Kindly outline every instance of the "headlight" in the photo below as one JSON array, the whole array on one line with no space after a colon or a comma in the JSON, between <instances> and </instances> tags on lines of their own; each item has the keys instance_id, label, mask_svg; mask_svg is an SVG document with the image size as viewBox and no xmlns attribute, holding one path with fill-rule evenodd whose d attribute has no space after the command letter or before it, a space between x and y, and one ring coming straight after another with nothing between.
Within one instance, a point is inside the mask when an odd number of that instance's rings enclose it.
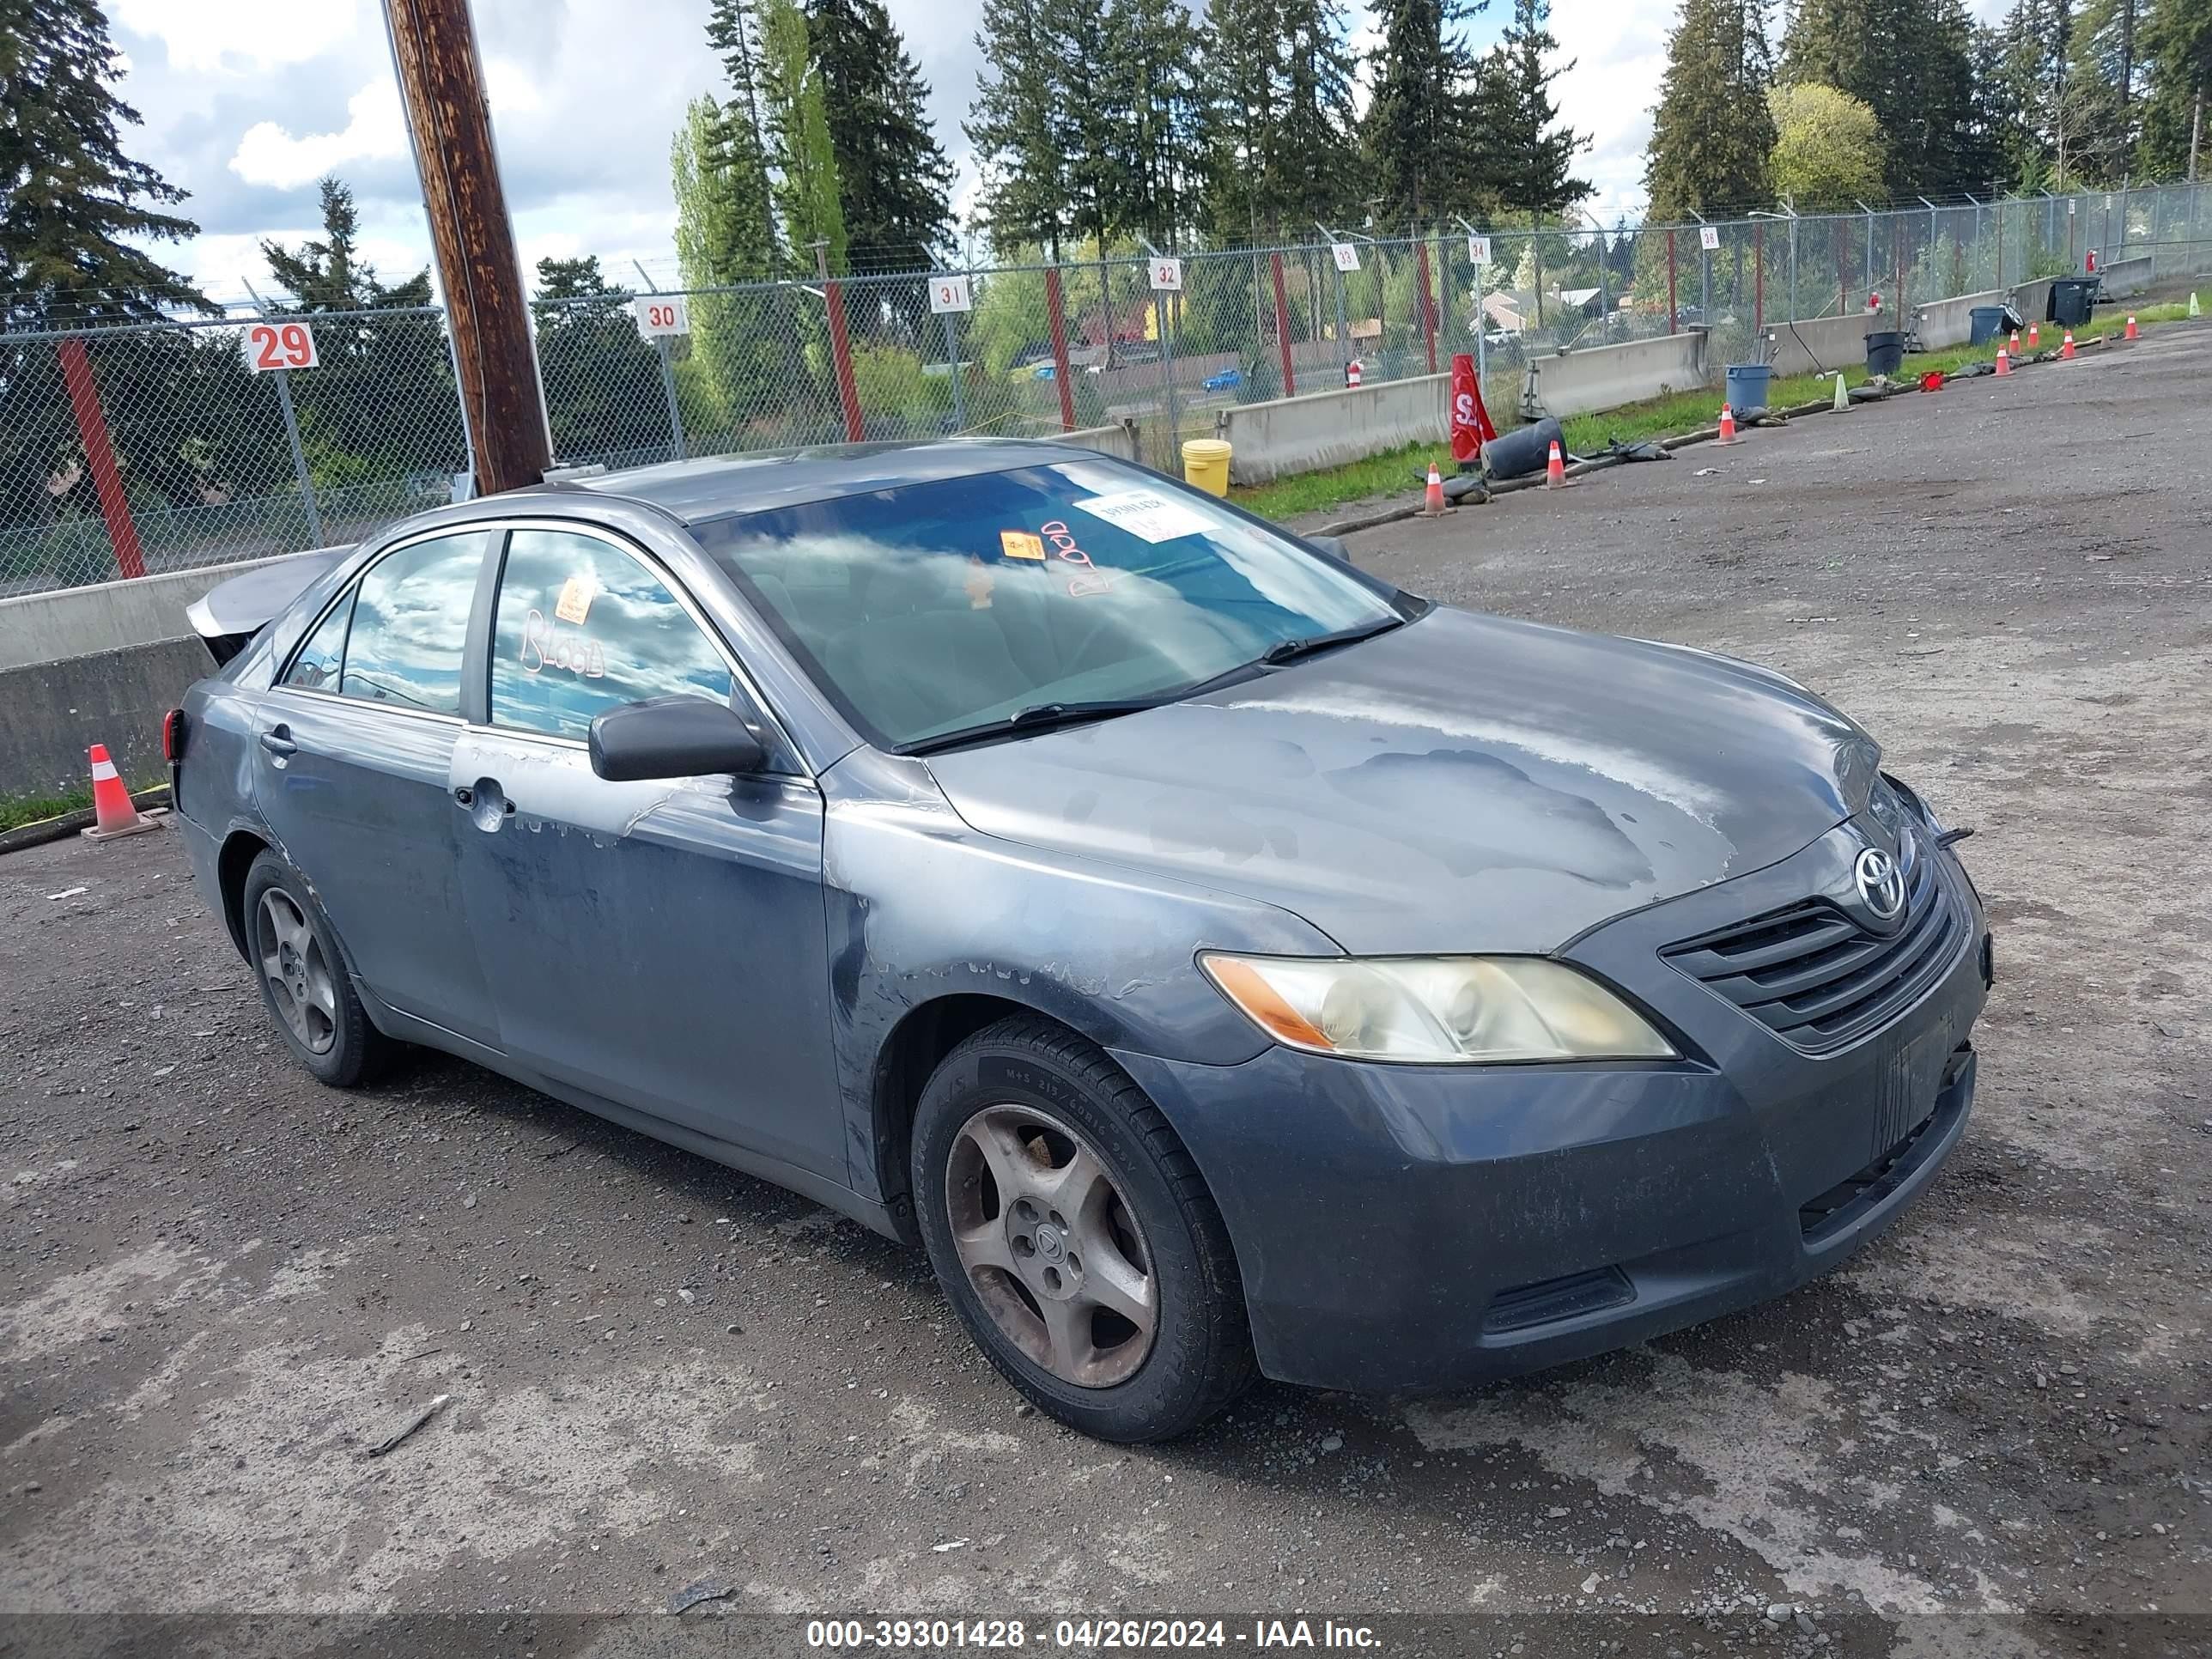
<instances>
[{"instance_id":1,"label":"headlight","mask_svg":"<svg viewBox=\"0 0 2212 1659\"><path fill-rule=\"evenodd\" d=\"M1611 1058L1676 1058L1676 1052L1650 1024L1609 992L1568 966L1535 957L1273 958L1206 954L1200 965L1220 990L1270 1036L1294 1048L1348 1058L1429 1063L1464 1063Z\"/></svg>"},{"instance_id":2,"label":"headlight","mask_svg":"<svg viewBox=\"0 0 2212 1659\"><path fill-rule=\"evenodd\" d=\"M1897 827L1895 822L1882 816L1881 799L1887 794L1893 804L1890 809L1893 814L1900 805L1933 833L1942 834L1942 827L1923 799L1902 781L1885 773L1878 779L1871 804L1876 818L1894 834Z\"/></svg>"}]
</instances>

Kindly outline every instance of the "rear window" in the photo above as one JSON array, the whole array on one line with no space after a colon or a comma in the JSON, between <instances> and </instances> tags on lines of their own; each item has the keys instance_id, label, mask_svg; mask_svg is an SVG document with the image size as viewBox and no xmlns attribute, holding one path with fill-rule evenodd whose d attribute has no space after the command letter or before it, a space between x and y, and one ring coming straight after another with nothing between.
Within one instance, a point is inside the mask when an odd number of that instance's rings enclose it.
<instances>
[{"instance_id":1,"label":"rear window","mask_svg":"<svg viewBox=\"0 0 2212 1659\"><path fill-rule=\"evenodd\" d=\"M1273 645L1394 619L1391 599L1342 566L1223 508L1210 497L1108 461L1076 459L1022 469L902 486L697 526L701 544L744 586L833 699L873 742L893 749L1053 703L1162 699L1254 662Z\"/></svg>"}]
</instances>

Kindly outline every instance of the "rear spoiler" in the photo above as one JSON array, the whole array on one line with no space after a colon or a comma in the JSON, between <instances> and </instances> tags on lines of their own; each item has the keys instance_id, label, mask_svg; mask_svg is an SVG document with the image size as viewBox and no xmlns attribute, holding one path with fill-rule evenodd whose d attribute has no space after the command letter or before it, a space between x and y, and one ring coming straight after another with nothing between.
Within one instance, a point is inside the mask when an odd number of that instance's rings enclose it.
<instances>
[{"instance_id":1,"label":"rear spoiler","mask_svg":"<svg viewBox=\"0 0 2212 1659\"><path fill-rule=\"evenodd\" d=\"M353 550L351 544L301 552L267 562L223 581L186 607L186 616L195 633L203 640L218 667L236 656L270 621L284 611L307 588Z\"/></svg>"}]
</instances>

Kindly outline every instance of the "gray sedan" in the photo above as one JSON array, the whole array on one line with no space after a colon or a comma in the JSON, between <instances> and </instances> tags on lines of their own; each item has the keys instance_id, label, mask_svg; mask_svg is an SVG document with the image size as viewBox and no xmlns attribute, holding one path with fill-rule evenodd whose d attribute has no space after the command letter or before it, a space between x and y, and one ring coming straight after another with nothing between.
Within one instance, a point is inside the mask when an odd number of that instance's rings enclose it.
<instances>
[{"instance_id":1,"label":"gray sedan","mask_svg":"<svg viewBox=\"0 0 2212 1659\"><path fill-rule=\"evenodd\" d=\"M195 607L223 664L168 720L178 804L194 864L297 1060L334 1087L360 1084L402 1042L446 1049L617 1121L776 1182L926 1249L963 1326L1012 1384L1064 1422L1117 1441L1170 1437L1217 1411L1255 1375L1363 1391L1443 1387L1596 1352L1771 1297L1832 1266L1899 1216L1963 1133L1991 953L1979 901L1939 822L1850 720L1778 674L1714 655L1435 607L1217 500L1114 459L1048 444L951 442L702 460L529 490L428 513L353 549L274 566Z\"/></svg>"}]
</instances>

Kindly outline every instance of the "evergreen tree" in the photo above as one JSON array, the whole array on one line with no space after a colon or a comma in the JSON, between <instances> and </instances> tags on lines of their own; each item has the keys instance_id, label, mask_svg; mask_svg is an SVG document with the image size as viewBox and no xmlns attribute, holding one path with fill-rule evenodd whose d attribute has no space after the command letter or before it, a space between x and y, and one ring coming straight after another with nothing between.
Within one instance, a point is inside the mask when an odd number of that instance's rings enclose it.
<instances>
[{"instance_id":1,"label":"evergreen tree","mask_svg":"<svg viewBox=\"0 0 2212 1659\"><path fill-rule=\"evenodd\" d=\"M2144 67L2138 55L2137 0L2087 0L2073 21L2067 75L2073 93L2069 101L2079 119L2069 143L2077 175L2089 181L2118 183L2131 165L2141 120L2139 78Z\"/></svg>"},{"instance_id":2,"label":"evergreen tree","mask_svg":"<svg viewBox=\"0 0 2212 1659\"><path fill-rule=\"evenodd\" d=\"M1356 115L1352 90L1356 63L1347 36L1344 10L1337 0L1283 0L1277 14L1283 79L1279 131L1268 175L1267 200L1274 210L1270 223L1296 228L1341 212L1357 192Z\"/></svg>"},{"instance_id":3,"label":"evergreen tree","mask_svg":"<svg viewBox=\"0 0 2212 1659\"><path fill-rule=\"evenodd\" d=\"M565 465L601 459L619 465L661 458L671 440L655 348L640 337L626 292L607 283L595 256L570 259L541 258L537 266L538 285L532 305L541 377L555 455Z\"/></svg>"},{"instance_id":4,"label":"evergreen tree","mask_svg":"<svg viewBox=\"0 0 2212 1659\"><path fill-rule=\"evenodd\" d=\"M0 307L26 322L152 319L167 306L211 310L210 303L186 278L162 265L132 243L180 240L198 234L197 223L161 210L187 198L152 167L125 155L118 125L139 125L142 118L110 89L122 72L97 0L0 0Z\"/></svg>"},{"instance_id":5,"label":"evergreen tree","mask_svg":"<svg viewBox=\"0 0 2212 1659\"><path fill-rule=\"evenodd\" d=\"M1206 202L1208 228L1224 240L1246 235L1256 240L1261 224L1273 220L1268 199L1280 136L1283 73L1279 0L1212 0L1207 16L1213 34L1207 72L1218 92L1211 125L1214 140Z\"/></svg>"},{"instance_id":6,"label":"evergreen tree","mask_svg":"<svg viewBox=\"0 0 2212 1659\"><path fill-rule=\"evenodd\" d=\"M1470 9L1462 0L1376 0L1371 9L1380 41L1370 55L1371 93L1361 136L1370 167L1370 191L1381 198L1377 209L1387 222L1421 221L1449 204L1469 198L1474 157L1488 154L1498 136L1468 131L1470 56L1458 33Z\"/></svg>"},{"instance_id":7,"label":"evergreen tree","mask_svg":"<svg viewBox=\"0 0 2212 1659\"><path fill-rule=\"evenodd\" d=\"M1685 0L1672 36L1644 176L1654 221L1680 220L1694 209L1711 216L1767 200L1767 161L1775 137L1765 95L1773 76L1766 32L1766 0Z\"/></svg>"},{"instance_id":8,"label":"evergreen tree","mask_svg":"<svg viewBox=\"0 0 2212 1659\"><path fill-rule=\"evenodd\" d=\"M2142 49L2148 67L2137 165L2138 173L2156 178L2203 178L2205 170L2204 147L2212 142L2205 105L2212 102L2212 7L2201 0L2151 0L2142 32Z\"/></svg>"},{"instance_id":9,"label":"evergreen tree","mask_svg":"<svg viewBox=\"0 0 2212 1659\"><path fill-rule=\"evenodd\" d=\"M951 233L949 193L954 172L929 124L926 108L929 88L879 0L809 0L806 19L813 60L820 78L828 135L835 162L843 224L850 246L866 250L871 261L907 268L927 264Z\"/></svg>"},{"instance_id":10,"label":"evergreen tree","mask_svg":"<svg viewBox=\"0 0 2212 1659\"><path fill-rule=\"evenodd\" d=\"M278 285L292 296L293 303L285 309L304 312L343 312L387 307L418 307L430 304L432 292L428 266L393 287L380 283L374 268L356 258L358 216L351 188L332 176L318 181L324 235L290 249L265 238L259 247Z\"/></svg>"},{"instance_id":11,"label":"evergreen tree","mask_svg":"<svg viewBox=\"0 0 2212 1659\"><path fill-rule=\"evenodd\" d=\"M1902 198L1949 191L1955 186L1960 138L1973 120L1970 21L1963 6L1950 0L1801 0L1784 34L1781 78L1786 82L1831 85L1872 107L1883 136L1886 161L1881 192Z\"/></svg>"},{"instance_id":12,"label":"evergreen tree","mask_svg":"<svg viewBox=\"0 0 2212 1659\"><path fill-rule=\"evenodd\" d=\"M976 43L984 60L974 105L963 129L975 149L981 176L979 216L1001 252L1025 245L1039 246L1057 263L1067 217L1068 181L1053 112L1066 80L1066 67L1050 52L1044 13L1048 0L984 0Z\"/></svg>"},{"instance_id":13,"label":"evergreen tree","mask_svg":"<svg viewBox=\"0 0 2212 1659\"><path fill-rule=\"evenodd\" d=\"M1109 117L1110 218L1116 228L1162 246L1172 244L1194 209L1205 142L1205 120L1200 106L1194 66L1200 55L1197 32L1181 0L1115 0L1104 20L1098 76Z\"/></svg>"},{"instance_id":14,"label":"evergreen tree","mask_svg":"<svg viewBox=\"0 0 2212 1659\"><path fill-rule=\"evenodd\" d=\"M1551 84L1574 64L1548 70L1544 60L1558 46L1548 27L1549 0L1515 0L1514 20L1481 64L1476 82L1474 126L1486 164L1487 192L1505 212L1547 217L1561 214L1592 193L1588 182L1572 177L1573 157L1588 144L1587 137L1556 125L1558 109L1551 92Z\"/></svg>"},{"instance_id":15,"label":"evergreen tree","mask_svg":"<svg viewBox=\"0 0 2212 1659\"><path fill-rule=\"evenodd\" d=\"M718 123L698 161L723 203L725 246L717 257L726 281L775 275L779 266L775 214L768 162L769 142L759 97L760 25L757 8L747 0L714 0L707 32L709 43L720 55L732 96L719 111Z\"/></svg>"}]
</instances>

